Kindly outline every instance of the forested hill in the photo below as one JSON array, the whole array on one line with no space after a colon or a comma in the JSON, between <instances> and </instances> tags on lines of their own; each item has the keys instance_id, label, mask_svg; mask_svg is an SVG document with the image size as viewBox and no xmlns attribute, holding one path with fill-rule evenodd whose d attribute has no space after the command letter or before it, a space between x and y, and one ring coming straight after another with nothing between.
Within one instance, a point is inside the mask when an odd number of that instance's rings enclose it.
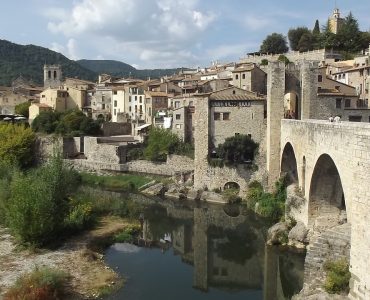
<instances>
[{"instance_id":1,"label":"forested hill","mask_svg":"<svg viewBox=\"0 0 370 300\"><path fill-rule=\"evenodd\" d=\"M119 61L111 60L79 60L78 63L82 66L95 72L99 74L108 74L119 77L126 77L130 76L143 79L152 78L159 78L166 75L170 76L178 73L182 68L166 69L145 69L141 70L137 69L130 65Z\"/></svg>"},{"instance_id":2,"label":"forested hill","mask_svg":"<svg viewBox=\"0 0 370 300\"><path fill-rule=\"evenodd\" d=\"M22 75L25 79L30 79L34 82L41 85L43 84L43 68L44 64L60 64L62 67L62 72L64 77L75 77L88 80L95 81L97 80L97 73L85 68L76 62L57 52L39 46L31 45L20 45L4 40L0 40L0 85L9 86L13 80Z\"/></svg>"}]
</instances>

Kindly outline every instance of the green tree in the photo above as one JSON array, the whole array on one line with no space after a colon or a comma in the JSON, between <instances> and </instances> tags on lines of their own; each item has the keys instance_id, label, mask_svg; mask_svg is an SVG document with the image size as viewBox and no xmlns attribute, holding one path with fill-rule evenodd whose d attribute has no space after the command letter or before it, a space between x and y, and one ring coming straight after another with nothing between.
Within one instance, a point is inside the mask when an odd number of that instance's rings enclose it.
<instances>
[{"instance_id":1,"label":"green tree","mask_svg":"<svg viewBox=\"0 0 370 300\"><path fill-rule=\"evenodd\" d=\"M15 113L23 116L27 118L29 117L29 108L31 104L28 100L27 102L26 102L16 105L15 109Z\"/></svg>"},{"instance_id":2,"label":"green tree","mask_svg":"<svg viewBox=\"0 0 370 300\"><path fill-rule=\"evenodd\" d=\"M286 65L290 63L289 59L284 55L282 53L280 56L279 54L278 61L284 62L285 64Z\"/></svg>"},{"instance_id":3,"label":"green tree","mask_svg":"<svg viewBox=\"0 0 370 300\"><path fill-rule=\"evenodd\" d=\"M285 53L289 50L286 39L282 34L275 33L271 33L273 34L267 36L263 42L260 48L260 52L265 53L280 54Z\"/></svg>"},{"instance_id":4,"label":"green tree","mask_svg":"<svg viewBox=\"0 0 370 300\"><path fill-rule=\"evenodd\" d=\"M298 44L298 49L300 52L304 52L309 51L314 49L314 38L310 31L306 33L304 33L301 37Z\"/></svg>"},{"instance_id":5,"label":"green tree","mask_svg":"<svg viewBox=\"0 0 370 300\"><path fill-rule=\"evenodd\" d=\"M30 128L27 128L23 125L4 124L0 124L0 161L9 164L13 164L17 165L21 167L25 167L30 166L33 161L33 149L36 138L35 135Z\"/></svg>"},{"instance_id":6,"label":"green tree","mask_svg":"<svg viewBox=\"0 0 370 300\"><path fill-rule=\"evenodd\" d=\"M178 136L170 131L165 129L157 128L153 128L149 131L149 135L147 141L147 145L144 151L144 157L149 160L158 161L165 161L168 154L174 154L180 143L180 140Z\"/></svg>"},{"instance_id":7,"label":"green tree","mask_svg":"<svg viewBox=\"0 0 370 300\"><path fill-rule=\"evenodd\" d=\"M314 27L312 31L312 33L315 37L316 36L320 35L320 27L318 19L317 21L316 19Z\"/></svg>"},{"instance_id":8,"label":"green tree","mask_svg":"<svg viewBox=\"0 0 370 300\"><path fill-rule=\"evenodd\" d=\"M58 125L59 119L61 114L57 112L51 111L46 111L42 112L36 117L32 123L32 129L36 132L46 133L49 134L54 133Z\"/></svg>"},{"instance_id":9,"label":"green tree","mask_svg":"<svg viewBox=\"0 0 370 300\"><path fill-rule=\"evenodd\" d=\"M288 36L290 47L292 50L297 51L299 50L299 43L303 35L308 34L310 34L310 30L306 27L299 27L295 28L291 28L288 32Z\"/></svg>"},{"instance_id":10,"label":"green tree","mask_svg":"<svg viewBox=\"0 0 370 300\"><path fill-rule=\"evenodd\" d=\"M253 141L249 136L245 135L237 135L232 137L227 138L223 144L217 145L216 152L218 157L225 160L230 163L241 163L247 160L253 160L255 152L258 148L258 144Z\"/></svg>"}]
</instances>

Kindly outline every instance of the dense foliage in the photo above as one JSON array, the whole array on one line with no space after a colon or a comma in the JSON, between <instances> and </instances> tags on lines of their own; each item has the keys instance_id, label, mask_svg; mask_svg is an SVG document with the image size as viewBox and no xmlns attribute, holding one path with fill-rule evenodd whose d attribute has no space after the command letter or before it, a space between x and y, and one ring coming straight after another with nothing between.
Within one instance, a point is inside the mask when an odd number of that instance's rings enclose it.
<instances>
[{"instance_id":1,"label":"dense foliage","mask_svg":"<svg viewBox=\"0 0 370 300\"><path fill-rule=\"evenodd\" d=\"M226 163L235 164L242 163L246 161L253 161L255 153L258 148L258 144L251 139L248 135L244 135L240 134L232 137L227 138L223 144L219 144L216 149L216 153L219 159L223 159Z\"/></svg>"},{"instance_id":2,"label":"dense foliage","mask_svg":"<svg viewBox=\"0 0 370 300\"><path fill-rule=\"evenodd\" d=\"M22 103L17 105L15 108L15 113L23 116L27 118L29 117L29 108L31 104L31 102L27 102L29 101Z\"/></svg>"},{"instance_id":3,"label":"dense foliage","mask_svg":"<svg viewBox=\"0 0 370 300\"><path fill-rule=\"evenodd\" d=\"M63 113L51 111L46 111L42 112L36 117L32 123L32 129L37 132L45 133L49 134L54 133L65 135L77 136L82 135L100 135L100 123L84 115L81 111L77 110L71 110Z\"/></svg>"},{"instance_id":4,"label":"dense foliage","mask_svg":"<svg viewBox=\"0 0 370 300\"><path fill-rule=\"evenodd\" d=\"M343 292L348 293L349 287L349 282L351 275L349 269L349 264L346 260L342 259L343 260L332 261L328 261L324 264L324 268L327 273L326 280L324 284L324 288L328 293L333 294L339 293Z\"/></svg>"},{"instance_id":5,"label":"dense foliage","mask_svg":"<svg viewBox=\"0 0 370 300\"><path fill-rule=\"evenodd\" d=\"M21 167L26 167L30 165L33 161L33 147L36 139L35 135L30 128L25 127L24 125L2 124L0 122L0 162L4 162L9 164L13 164L17 165Z\"/></svg>"},{"instance_id":6,"label":"dense foliage","mask_svg":"<svg viewBox=\"0 0 370 300\"><path fill-rule=\"evenodd\" d=\"M289 50L286 39L282 34L275 33L271 33L273 34L267 36L260 47L260 52L264 53L268 53L275 54L285 53Z\"/></svg>"},{"instance_id":7,"label":"dense foliage","mask_svg":"<svg viewBox=\"0 0 370 300\"><path fill-rule=\"evenodd\" d=\"M31 45L26 45L26 46L15 44L5 40L0 40L0 85L9 86L13 80L17 78L21 73L24 78L31 80L40 85L43 83L43 68L44 64L60 64L62 68L64 77L76 77L88 80L95 80L97 74L83 67L75 61L70 60L61 54L42 47Z\"/></svg>"},{"instance_id":8,"label":"dense foliage","mask_svg":"<svg viewBox=\"0 0 370 300\"><path fill-rule=\"evenodd\" d=\"M144 154L145 159L155 161L166 161L167 155L170 154L186 155L191 156L193 155L193 149L192 145L182 142L178 136L170 131L165 129L157 128L152 128L149 133L147 140L145 149Z\"/></svg>"},{"instance_id":9,"label":"dense foliage","mask_svg":"<svg viewBox=\"0 0 370 300\"><path fill-rule=\"evenodd\" d=\"M12 231L15 236L22 242L38 245L43 245L56 239L63 230L65 225L64 222L69 213L68 197L75 191L79 181L77 173L73 171L65 166L61 157L55 155L49 163L37 169L24 173L16 172L13 176L10 186L10 196L6 203L5 208L6 223Z\"/></svg>"},{"instance_id":10,"label":"dense foliage","mask_svg":"<svg viewBox=\"0 0 370 300\"><path fill-rule=\"evenodd\" d=\"M44 268L35 268L32 272L24 274L18 278L15 284L4 296L4 300L16 300L20 299L29 300L54 300L61 299L64 295L66 286L68 279L68 275L60 270L43 267Z\"/></svg>"},{"instance_id":11,"label":"dense foliage","mask_svg":"<svg viewBox=\"0 0 370 300\"><path fill-rule=\"evenodd\" d=\"M286 193L286 186L285 179L281 178L275 185L275 191L272 193L268 193L264 191L262 185L258 182L255 181L250 183L247 195L247 205L258 214L269 219L274 222L278 222L284 214L285 209Z\"/></svg>"}]
</instances>

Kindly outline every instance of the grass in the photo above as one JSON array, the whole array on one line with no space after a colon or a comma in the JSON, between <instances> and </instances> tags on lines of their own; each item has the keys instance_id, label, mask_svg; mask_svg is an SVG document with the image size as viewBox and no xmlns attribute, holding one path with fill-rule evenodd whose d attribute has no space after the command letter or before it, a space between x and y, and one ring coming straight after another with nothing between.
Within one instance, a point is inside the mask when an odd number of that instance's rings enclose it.
<instances>
[{"instance_id":1,"label":"grass","mask_svg":"<svg viewBox=\"0 0 370 300\"><path fill-rule=\"evenodd\" d=\"M127 191L135 191L145 184L149 183L152 179L148 177L137 175L123 175L103 176L99 176L94 174L84 173L80 173L81 177L82 183L91 186L104 188L112 190Z\"/></svg>"},{"instance_id":2,"label":"grass","mask_svg":"<svg viewBox=\"0 0 370 300\"><path fill-rule=\"evenodd\" d=\"M18 278L14 286L10 288L4 296L4 300L16 300L20 299L25 300L44 300L61 299L65 291L65 286L67 282L68 278L67 274L61 271L55 269L43 267L44 268L36 268L32 272L25 274Z\"/></svg>"}]
</instances>

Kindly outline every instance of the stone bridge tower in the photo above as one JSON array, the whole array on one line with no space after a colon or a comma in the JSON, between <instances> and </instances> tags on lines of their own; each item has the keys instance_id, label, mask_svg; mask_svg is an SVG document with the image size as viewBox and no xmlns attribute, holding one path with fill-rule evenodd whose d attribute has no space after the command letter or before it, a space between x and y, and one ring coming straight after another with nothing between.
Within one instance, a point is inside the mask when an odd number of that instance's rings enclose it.
<instances>
[{"instance_id":1,"label":"stone bridge tower","mask_svg":"<svg viewBox=\"0 0 370 300\"><path fill-rule=\"evenodd\" d=\"M282 62L269 62L267 82L267 170L269 174L268 184L271 189L280 175L280 153L281 121L285 116L284 99L287 94L294 94L296 103L295 113L292 118L299 119L305 119L312 118L311 112L314 105L318 105L317 91L318 75L318 62L301 61L296 64L288 64L287 66Z\"/></svg>"}]
</instances>

